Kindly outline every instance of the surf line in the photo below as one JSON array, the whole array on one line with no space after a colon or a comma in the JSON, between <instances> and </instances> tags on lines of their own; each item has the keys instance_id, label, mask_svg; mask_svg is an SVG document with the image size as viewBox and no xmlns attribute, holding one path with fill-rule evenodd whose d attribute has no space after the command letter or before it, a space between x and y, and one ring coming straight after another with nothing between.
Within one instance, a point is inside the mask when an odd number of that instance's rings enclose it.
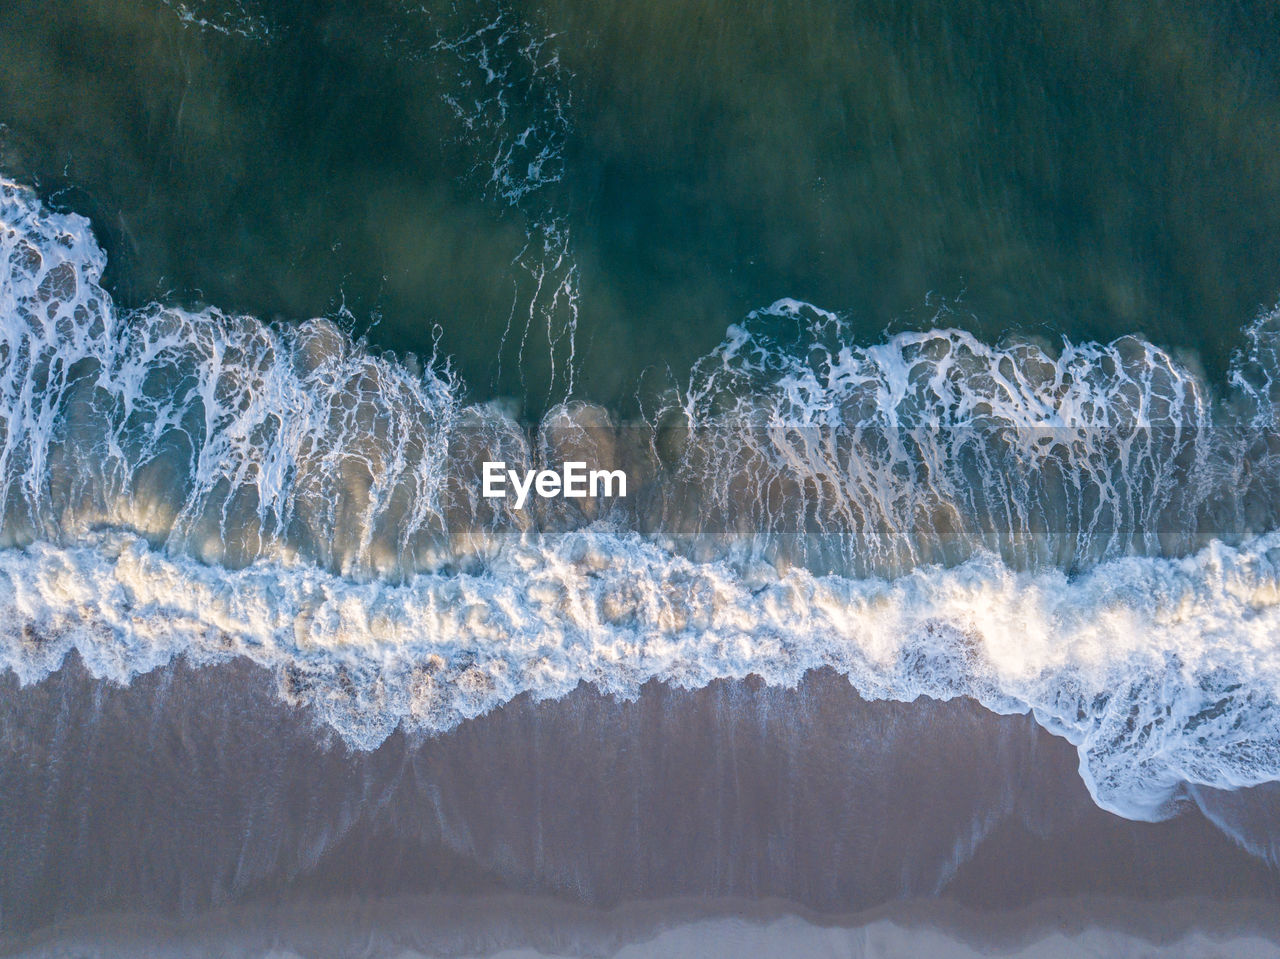
<instances>
[{"instance_id":1,"label":"surf line","mask_svg":"<svg viewBox=\"0 0 1280 959\"><path fill-rule=\"evenodd\" d=\"M483 466L483 480L482 493L484 498L507 498L511 490L515 493L514 509L523 509L531 490L542 498L627 497L627 476L623 470L588 470L585 461L568 461L562 464L561 470L526 470L523 475L512 469L507 469L505 461L484 461Z\"/></svg>"}]
</instances>

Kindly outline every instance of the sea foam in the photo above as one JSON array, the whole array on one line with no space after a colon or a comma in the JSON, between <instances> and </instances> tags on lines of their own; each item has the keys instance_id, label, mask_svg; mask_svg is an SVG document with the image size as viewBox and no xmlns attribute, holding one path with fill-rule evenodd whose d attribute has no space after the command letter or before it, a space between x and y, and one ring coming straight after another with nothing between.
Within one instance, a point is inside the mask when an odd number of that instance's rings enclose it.
<instances>
[{"instance_id":1,"label":"sea foam","mask_svg":"<svg viewBox=\"0 0 1280 959\"><path fill-rule=\"evenodd\" d=\"M244 656L276 672L282 697L307 705L355 748L373 748L397 727L438 732L523 694L558 697L583 682L629 697L652 679L687 686L755 674L788 685L816 667L837 669L868 699L971 696L998 713L1026 712L1079 748L1082 776L1099 805L1137 820L1169 816L1189 785L1231 788L1280 779L1280 533L1272 531L1276 316L1254 323L1222 397L1165 352L1134 336L1107 344L990 346L954 329L901 335L869 349L850 344L837 316L785 300L739 324L628 440L597 410L565 403L532 432L492 407L469 405L444 362L377 355L326 320L282 328L212 310L118 310L99 283L105 259L83 218L49 211L26 189L3 182L0 194L0 486L5 548L0 553L0 657L25 682L39 682L75 649L94 675L122 682L184 655L197 664ZM521 516L480 500L477 462L486 458L533 465L586 442L601 456L634 457L641 490L626 507Z\"/></svg>"}]
</instances>

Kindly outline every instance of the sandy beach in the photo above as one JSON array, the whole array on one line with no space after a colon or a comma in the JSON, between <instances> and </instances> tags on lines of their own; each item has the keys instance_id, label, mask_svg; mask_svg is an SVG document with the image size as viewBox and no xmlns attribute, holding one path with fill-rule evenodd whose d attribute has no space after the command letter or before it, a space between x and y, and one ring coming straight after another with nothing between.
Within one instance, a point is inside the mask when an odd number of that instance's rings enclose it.
<instances>
[{"instance_id":1,"label":"sandy beach","mask_svg":"<svg viewBox=\"0 0 1280 959\"><path fill-rule=\"evenodd\" d=\"M584 685L563 700L532 703L526 696L437 738L394 736L373 753L356 752L276 695L274 676L242 663L197 669L178 663L121 687L91 679L74 658L49 680L23 688L5 676L0 767L0 896L6 955L182 955L216 940L223 955L494 955L700 955L772 955L793 942L801 954L891 956L993 948L998 955L1052 956L1095 947L1117 955L1272 955L1280 938L1275 874L1199 810L1200 805L1261 849L1267 844L1266 789L1202 797L1166 823L1132 823L1097 809L1078 777L1076 751L1023 717L996 717L971 702L868 703L833 672L812 673L794 690L723 681L693 692L651 683L636 701L620 702Z\"/></svg>"}]
</instances>

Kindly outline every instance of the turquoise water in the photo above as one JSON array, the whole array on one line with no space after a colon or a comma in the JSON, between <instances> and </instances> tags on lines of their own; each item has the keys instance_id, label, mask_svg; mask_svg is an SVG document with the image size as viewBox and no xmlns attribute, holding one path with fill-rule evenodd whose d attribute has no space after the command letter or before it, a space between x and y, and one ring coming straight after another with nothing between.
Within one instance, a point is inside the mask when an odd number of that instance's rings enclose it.
<instances>
[{"instance_id":1,"label":"turquoise water","mask_svg":"<svg viewBox=\"0 0 1280 959\"><path fill-rule=\"evenodd\" d=\"M844 313L856 340L874 344L885 330L937 326L936 314L991 341L1011 330L1043 338L1102 339L1136 331L1221 373L1245 323L1280 295L1280 69L1268 52L1280 46L1280 13L1269 3L998 2L643 2L272 3L252 0L14 3L0 11L0 168L63 208L89 215L110 260L105 283L123 305L208 303L290 323L319 315L338 317L381 347L448 356L475 397L517 396L532 416L567 393L626 407L642 381L682 376L749 311L788 296Z\"/></svg>"}]
</instances>

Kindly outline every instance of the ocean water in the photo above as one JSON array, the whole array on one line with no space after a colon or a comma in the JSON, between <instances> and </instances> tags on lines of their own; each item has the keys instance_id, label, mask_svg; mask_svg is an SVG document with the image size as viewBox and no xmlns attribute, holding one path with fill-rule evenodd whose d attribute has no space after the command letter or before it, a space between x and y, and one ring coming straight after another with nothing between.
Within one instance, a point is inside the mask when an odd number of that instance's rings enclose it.
<instances>
[{"instance_id":1,"label":"ocean water","mask_svg":"<svg viewBox=\"0 0 1280 959\"><path fill-rule=\"evenodd\" d=\"M975 700L994 714L1023 715L1072 746L1093 803L1130 821L1162 822L1209 794L1280 782L1280 76L1271 56L1280 22L1270 4L946 3L520 4L489 2L282 5L255 0L17 3L0 10L0 663L31 686L78 659L93 677L124 684L183 660L196 668L245 659L272 673L277 693L359 751L375 751L397 730L438 736L519 699L560 700L584 683L628 701L654 681L695 690L722 679L794 687L815 670L834 670L866 701ZM482 461L551 467L574 458L629 474L628 496L515 505L480 496ZM1275 839L1219 814L1218 826L1267 862Z\"/></svg>"},{"instance_id":2,"label":"ocean water","mask_svg":"<svg viewBox=\"0 0 1280 959\"><path fill-rule=\"evenodd\" d=\"M1220 374L1246 323L1278 299L1276 75L1271 54L1280 31L1271 4L1221 0L1202 4L1113 2L956 5L935 0L641 4L452 2L284 3L253 0L12 2L0 14L5 69L0 76L3 171L91 219L110 256L109 286L124 307L179 302L292 321L349 312L377 345L429 355L436 335L476 396L514 396L537 414L565 394L574 349L577 393L613 404L632 398L641 374L684 373L746 314L788 296L846 314L859 344L875 344L885 328L928 329L940 302L956 307L958 324L992 342L1011 330L1103 342L1130 333L1191 353Z\"/></svg>"}]
</instances>

